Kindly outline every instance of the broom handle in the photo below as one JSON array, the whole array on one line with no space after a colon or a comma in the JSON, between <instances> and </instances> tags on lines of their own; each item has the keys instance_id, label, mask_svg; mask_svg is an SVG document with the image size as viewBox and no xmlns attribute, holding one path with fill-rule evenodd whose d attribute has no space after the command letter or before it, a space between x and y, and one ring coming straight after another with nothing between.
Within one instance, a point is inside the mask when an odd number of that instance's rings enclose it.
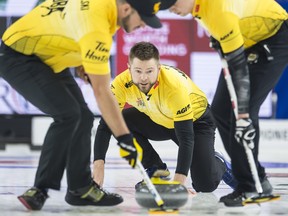
<instances>
[{"instance_id":1,"label":"broom handle","mask_svg":"<svg viewBox=\"0 0 288 216\"><path fill-rule=\"evenodd\" d=\"M237 97L234 86L232 80L231 75L229 71L227 62L224 58L221 51L219 53L221 59L222 67L227 86L230 96L232 104L232 107L235 115L236 121L238 118L238 108ZM263 189L261 184L255 162L254 157L252 151L245 142L241 143L243 144L245 150L252 175L253 178L255 183L255 187L257 191L259 194L263 193Z\"/></svg>"},{"instance_id":2,"label":"broom handle","mask_svg":"<svg viewBox=\"0 0 288 216\"><path fill-rule=\"evenodd\" d=\"M164 206L164 202L163 200L159 194L155 187L151 181L142 164L140 161L140 160L137 159L137 163L136 165L142 175L143 179L146 184L156 203L162 210Z\"/></svg>"}]
</instances>

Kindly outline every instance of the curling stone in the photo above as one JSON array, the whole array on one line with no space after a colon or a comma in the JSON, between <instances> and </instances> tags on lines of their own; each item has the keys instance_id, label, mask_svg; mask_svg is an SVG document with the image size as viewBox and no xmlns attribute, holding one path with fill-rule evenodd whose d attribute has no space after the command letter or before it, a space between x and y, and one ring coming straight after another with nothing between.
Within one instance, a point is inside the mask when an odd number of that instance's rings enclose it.
<instances>
[{"instance_id":1,"label":"curling stone","mask_svg":"<svg viewBox=\"0 0 288 216\"><path fill-rule=\"evenodd\" d=\"M153 177L151 180L156 189L163 200L164 201L164 205L166 208L173 209L177 209L182 206L185 205L188 200L188 191L185 186L175 181L168 181ZM144 183L138 185L136 188L135 198L138 204L143 207L148 209L159 208L157 205L153 196L149 190L146 184L143 182Z\"/></svg>"}]
</instances>

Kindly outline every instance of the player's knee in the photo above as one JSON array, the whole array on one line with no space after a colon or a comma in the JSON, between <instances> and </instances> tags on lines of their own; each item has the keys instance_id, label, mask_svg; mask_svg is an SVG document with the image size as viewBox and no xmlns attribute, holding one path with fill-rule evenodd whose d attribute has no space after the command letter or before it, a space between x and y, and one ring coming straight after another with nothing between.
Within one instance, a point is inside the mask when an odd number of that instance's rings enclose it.
<instances>
[{"instance_id":1,"label":"player's knee","mask_svg":"<svg viewBox=\"0 0 288 216\"><path fill-rule=\"evenodd\" d=\"M192 185L195 190L195 191L200 192L212 192L216 189L217 189L219 183L210 181L202 181L200 182L193 182Z\"/></svg>"}]
</instances>

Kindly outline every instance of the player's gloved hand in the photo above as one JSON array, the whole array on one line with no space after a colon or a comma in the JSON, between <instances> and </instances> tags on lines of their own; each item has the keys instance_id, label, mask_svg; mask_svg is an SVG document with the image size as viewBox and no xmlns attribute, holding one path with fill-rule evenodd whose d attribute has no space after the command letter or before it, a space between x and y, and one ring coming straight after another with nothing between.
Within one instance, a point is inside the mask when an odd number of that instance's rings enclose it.
<instances>
[{"instance_id":1,"label":"player's gloved hand","mask_svg":"<svg viewBox=\"0 0 288 216\"><path fill-rule=\"evenodd\" d=\"M247 144L250 149L254 149L254 140L256 133L255 129L250 118L244 118L236 121L235 139L236 139L238 143L242 145L245 143Z\"/></svg>"},{"instance_id":2,"label":"player's gloved hand","mask_svg":"<svg viewBox=\"0 0 288 216\"><path fill-rule=\"evenodd\" d=\"M125 134L127 135L123 135L116 138L118 142L117 144L119 145L120 149L120 156L128 161L128 162L132 168L135 168L137 159L138 157L138 160L142 161L143 152L142 148L138 143L134 137L130 134Z\"/></svg>"}]
</instances>

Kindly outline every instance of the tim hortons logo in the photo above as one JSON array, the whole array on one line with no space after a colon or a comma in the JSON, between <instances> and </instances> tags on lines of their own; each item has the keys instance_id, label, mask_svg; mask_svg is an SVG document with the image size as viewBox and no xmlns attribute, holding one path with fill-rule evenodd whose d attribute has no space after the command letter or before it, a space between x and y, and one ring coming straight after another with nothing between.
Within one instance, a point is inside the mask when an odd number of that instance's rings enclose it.
<instances>
[{"instance_id":1,"label":"tim hortons logo","mask_svg":"<svg viewBox=\"0 0 288 216\"><path fill-rule=\"evenodd\" d=\"M96 46L94 50L88 50L85 56L85 58L92 60L94 60L104 62L108 62L109 58L109 48L108 50L105 46L106 44L102 42L98 41L96 42ZM99 55L99 53L103 53L103 55Z\"/></svg>"}]
</instances>

